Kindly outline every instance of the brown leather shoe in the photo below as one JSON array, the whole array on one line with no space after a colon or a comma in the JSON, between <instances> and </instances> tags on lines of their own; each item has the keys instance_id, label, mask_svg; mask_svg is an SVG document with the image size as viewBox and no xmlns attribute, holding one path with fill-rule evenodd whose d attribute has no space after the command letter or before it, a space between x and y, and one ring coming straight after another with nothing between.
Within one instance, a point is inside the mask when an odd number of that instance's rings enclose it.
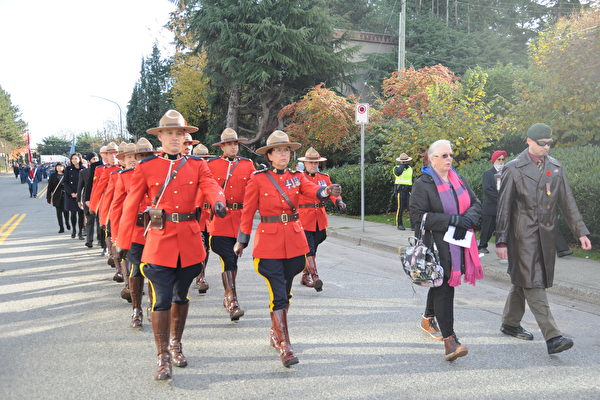
<instances>
[{"instance_id":1,"label":"brown leather shoe","mask_svg":"<svg viewBox=\"0 0 600 400\"><path fill-rule=\"evenodd\" d=\"M435 340L441 341L443 338L440 331L436 321L434 317L426 317L422 315L420 326L421 330L428 334Z\"/></svg>"},{"instance_id":2,"label":"brown leather shoe","mask_svg":"<svg viewBox=\"0 0 600 400\"><path fill-rule=\"evenodd\" d=\"M170 315L170 310L166 310L164 311L154 311L152 317L152 324L158 358L157 363L157 368L154 375L154 380L167 380L172 378L172 368L171 357L168 349L169 345Z\"/></svg>"},{"instance_id":3,"label":"brown leather shoe","mask_svg":"<svg viewBox=\"0 0 600 400\"><path fill-rule=\"evenodd\" d=\"M308 271L310 274L313 282L313 286L312 287L318 292L322 291L323 283L320 279L318 273L316 264L316 260L315 256L306 256L307 262L307 267Z\"/></svg>"},{"instance_id":4,"label":"brown leather shoe","mask_svg":"<svg viewBox=\"0 0 600 400\"><path fill-rule=\"evenodd\" d=\"M236 274L237 271L226 271L222 273L223 286L225 290L224 295L223 305L229 312L231 321L236 321L244 315L244 310L241 309L238 302L235 284Z\"/></svg>"},{"instance_id":5,"label":"brown leather shoe","mask_svg":"<svg viewBox=\"0 0 600 400\"><path fill-rule=\"evenodd\" d=\"M189 302L183 305L172 303L171 310L171 335L169 345L169 351L173 365L180 367L186 367L188 363L186 358L183 354L181 341L189 308Z\"/></svg>"},{"instance_id":6,"label":"brown leather shoe","mask_svg":"<svg viewBox=\"0 0 600 400\"><path fill-rule=\"evenodd\" d=\"M302 274L301 283L303 285L309 287L314 287L314 283L312 279L312 277L308 271L308 268L305 268Z\"/></svg>"},{"instance_id":7,"label":"brown leather shoe","mask_svg":"<svg viewBox=\"0 0 600 400\"><path fill-rule=\"evenodd\" d=\"M131 293L130 289L126 286L121 289L120 294L121 298L129 302L130 303L132 302Z\"/></svg>"},{"instance_id":8,"label":"brown leather shoe","mask_svg":"<svg viewBox=\"0 0 600 400\"><path fill-rule=\"evenodd\" d=\"M196 289L197 287L199 293L202 294L206 293L209 288L209 286L205 278L205 266L203 266L201 271L197 278L196 279Z\"/></svg>"},{"instance_id":9,"label":"brown leather shoe","mask_svg":"<svg viewBox=\"0 0 600 400\"><path fill-rule=\"evenodd\" d=\"M445 359L448 361L452 361L460 357L466 356L468 353L467 347L461 344L456 337L456 335L452 335L448 337L443 339L445 347Z\"/></svg>"},{"instance_id":10,"label":"brown leather shoe","mask_svg":"<svg viewBox=\"0 0 600 400\"><path fill-rule=\"evenodd\" d=\"M292 365L299 363L298 359L294 354L289 338L287 323L287 309L283 309L281 310L276 310L271 313L273 328L277 342L275 347L279 350L282 363L287 369Z\"/></svg>"},{"instance_id":11,"label":"brown leather shoe","mask_svg":"<svg viewBox=\"0 0 600 400\"><path fill-rule=\"evenodd\" d=\"M139 308L134 308L133 311L131 318L131 327L136 329L140 329L142 328L143 316L143 311Z\"/></svg>"}]
</instances>

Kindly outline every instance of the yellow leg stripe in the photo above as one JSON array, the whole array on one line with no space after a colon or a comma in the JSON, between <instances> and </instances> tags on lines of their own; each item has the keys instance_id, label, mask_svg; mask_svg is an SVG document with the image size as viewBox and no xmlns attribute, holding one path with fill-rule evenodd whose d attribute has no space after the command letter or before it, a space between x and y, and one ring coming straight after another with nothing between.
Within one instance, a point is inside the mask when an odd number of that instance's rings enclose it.
<instances>
[{"instance_id":1,"label":"yellow leg stripe","mask_svg":"<svg viewBox=\"0 0 600 400\"><path fill-rule=\"evenodd\" d=\"M133 270L135 266L134 264L130 264L130 267L129 278L132 278L133 277L132 273L133 275Z\"/></svg>"},{"instance_id":2,"label":"yellow leg stripe","mask_svg":"<svg viewBox=\"0 0 600 400\"><path fill-rule=\"evenodd\" d=\"M269 306L270 312L273 312L274 304L274 296L272 288L270 282L264 275L260 274L259 269L259 265L260 259L258 258L254 258L254 268L257 274L258 274L264 278L267 284L268 289L269 291L270 301Z\"/></svg>"},{"instance_id":3,"label":"yellow leg stripe","mask_svg":"<svg viewBox=\"0 0 600 400\"><path fill-rule=\"evenodd\" d=\"M144 272L144 265L145 267L146 263L141 263L140 266L140 271L144 277L145 278L147 279L151 289L152 294L151 311L154 312L154 308L156 300L156 296L153 283L151 281L146 275Z\"/></svg>"},{"instance_id":4,"label":"yellow leg stripe","mask_svg":"<svg viewBox=\"0 0 600 400\"><path fill-rule=\"evenodd\" d=\"M399 216L400 209L401 203L400 205L401 200L400 197L400 193L398 193L397 196L397 204L396 221L397 226L400 222L398 218Z\"/></svg>"}]
</instances>

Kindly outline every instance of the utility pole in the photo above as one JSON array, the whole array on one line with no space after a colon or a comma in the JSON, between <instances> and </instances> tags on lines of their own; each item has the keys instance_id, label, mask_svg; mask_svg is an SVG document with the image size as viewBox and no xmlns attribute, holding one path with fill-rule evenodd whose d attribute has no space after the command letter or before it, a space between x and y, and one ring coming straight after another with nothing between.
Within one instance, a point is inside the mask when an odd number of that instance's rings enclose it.
<instances>
[{"instance_id":1,"label":"utility pole","mask_svg":"<svg viewBox=\"0 0 600 400\"><path fill-rule=\"evenodd\" d=\"M122 139L123 137L123 132L122 113L123 115L122 110L120 106L116 101L106 98L100 96L92 95L90 96L93 97L101 99L109 102L114 104L118 107L119 113L119 134ZM137 142L137 137L135 139Z\"/></svg>"},{"instance_id":2,"label":"utility pole","mask_svg":"<svg viewBox=\"0 0 600 400\"><path fill-rule=\"evenodd\" d=\"M406 12L406 0L401 0L401 12L399 18L399 30L398 53L398 70L405 70L405 34Z\"/></svg>"}]
</instances>

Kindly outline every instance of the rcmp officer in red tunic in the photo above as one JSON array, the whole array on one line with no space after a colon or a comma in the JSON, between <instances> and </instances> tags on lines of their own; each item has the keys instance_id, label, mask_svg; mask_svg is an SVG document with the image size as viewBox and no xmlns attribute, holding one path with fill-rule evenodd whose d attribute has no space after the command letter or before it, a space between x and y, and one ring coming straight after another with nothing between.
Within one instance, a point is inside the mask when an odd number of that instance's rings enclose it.
<instances>
[{"instance_id":1,"label":"rcmp officer in red tunic","mask_svg":"<svg viewBox=\"0 0 600 400\"><path fill-rule=\"evenodd\" d=\"M319 276L316 263L316 254L319 244L323 242L327 236L326 229L328 225L328 220L324 201L317 201L313 198L302 195L300 197L299 210L300 218L308 243L309 251L306 257L306 267L303 272L301 283L306 286L313 287L318 292L322 290L323 283ZM319 153L312 146L306 151L305 156L297 159L304 163L305 168L304 173L308 180L318 185L323 187L331 185L331 181L328 175L318 170L319 162L326 161L326 157L321 157ZM341 197L330 196L329 199L337 206L340 211L344 211L346 206Z\"/></svg>"},{"instance_id":2,"label":"rcmp officer in red tunic","mask_svg":"<svg viewBox=\"0 0 600 400\"><path fill-rule=\"evenodd\" d=\"M126 164L126 169L119 172L111 209L111 227L113 240L116 244L120 259L124 259L129 266L128 286L133 310L131 321L131 328L142 328L143 316L141 304L144 279L140 269L141 259L145 241L143 219L143 213L152 205L147 193L140 202L138 209L138 217L132 233L131 244L129 251L122 250L119 238L121 227L120 223L125 199L130 188L135 167L140 160L157 153L152 147L151 143L145 138L140 138L136 144L129 145L121 156Z\"/></svg>"},{"instance_id":3,"label":"rcmp officer in red tunic","mask_svg":"<svg viewBox=\"0 0 600 400\"><path fill-rule=\"evenodd\" d=\"M197 205L201 195L207 195L217 217L224 218L227 212L222 190L216 183L205 161L193 156L182 156L181 152L186 133L198 131L195 127L187 126L181 114L174 110L170 110L161 118L159 127L148 129L148 133L157 135L162 144L163 152L160 156L152 156L141 161L134 171L129 192L125 200L119 230L119 244L122 249L127 250L131 248L133 233L137 221L140 203L146 195L151 199L152 207L148 212L150 219L141 261L141 273L149 280L153 295L152 313L151 317L158 358L155 380L171 379L171 366L185 367L188 362L182 352L181 340L189 307L188 291L191 283L199 273L206 255L203 246L198 222L199 216Z\"/></svg>"},{"instance_id":4,"label":"rcmp officer in red tunic","mask_svg":"<svg viewBox=\"0 0 600 400\"><path fill-rule=\"evenodd\" d=\"M206 258L203 264L202 269L196 280L196 288L200 294L206 293L209 288L209 286L205 278L205 271L209 256L209 245L210 235L208 231L208 226L212 213L210 205L203 195L199 200L198 207L201 207L202 211L199 223L202 235L204 248L206 252ZM194 147L192 152L194 156L201 158L205 160L216 157L217 156L209 154L208 148L201 144L199 144Z\"/></svg>"},{"instance_id":5,"label":"rcmp officer in red tunic","mask_svg":"<svg viewBox=\"0 0 600 400\"><path fill-rule=\"evenodd\" d=\"M239 148L239 142L243 142L248 139L238 137L237 133L232 128L226 128L221 135L221 141L212 145L220 147L224 155L208 160L208 165L214 177L222 188L225 195L228 212L227 217L222 219L214 219L209 223L210 247L220 258L222 267L222 280L224 288L224 296L223 305L229 311L231 321L236 321L245 314L238 304L235 284L237 272L237 257L233 250L239 229L245 191L249 180L255 169L253 163L250 159L238 156Z\"/></svg>"},{"instance_id":6,"label":"rcmp officer in red tunic","mask_svg":"<svg viewBox=\"0 0 600 400\"><path fill-rule=\"evenodd\" d=\"M191 135L191 134L187 133L185 136L185 139L182 151L183 155L188 155L192 154L193 148L193 146L198 144L201 143L197 140L194 140Z\"/></svg>"},{"instance_id":7,"label":"rcmp officer in red tunic","mask_svg":"<svg viewBox=\"0 0 600 400\"><path fill-rule=\"evenodd\" d=\"M269 289L272 326L270 334L270 344L279 351L281 360L285 367L298 363L298 359L294 354L290 343L287 324L287 314L290 300L292 296L291 290L293 278L305 268L305 255L309 250L307 242L297 210L301 195L321 201L332 195L336 197L342 193L339 184L322 187L309 181L304 174L287 168L291 157L291 152L301 147L300 143L291 142L285 132L277 130L268 137L266 146L260 148L255 152L265 155L271 166L254 173L246 189L240 229L234 250L239 257L249 242L255 211L259 210L261 221L257 229L254 241L253 252L255 271L265 278Z\"/></svg>"}]
</instances>

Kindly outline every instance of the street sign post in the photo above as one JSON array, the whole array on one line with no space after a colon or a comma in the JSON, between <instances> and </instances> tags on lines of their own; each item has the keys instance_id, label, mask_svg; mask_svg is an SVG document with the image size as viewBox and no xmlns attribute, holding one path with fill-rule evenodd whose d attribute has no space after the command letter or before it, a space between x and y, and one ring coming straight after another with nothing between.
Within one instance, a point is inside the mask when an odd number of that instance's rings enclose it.
<instances>
[{"instance_id":1,"label":"street sign post","mask_svg":"<svg viewBox=\"0 0 600 400\"><path fill-rule=\"evenodd\" d=\"M365 103L357 103L355 110L355 122L361 126L360 151L360 161L361 183L361 217L362 231L365 232L365 206L364 183L365 179L364 174L364 153L365 129L365 125L368 124L368 120L369 104Z\"/></svg>"}]
</instances>

